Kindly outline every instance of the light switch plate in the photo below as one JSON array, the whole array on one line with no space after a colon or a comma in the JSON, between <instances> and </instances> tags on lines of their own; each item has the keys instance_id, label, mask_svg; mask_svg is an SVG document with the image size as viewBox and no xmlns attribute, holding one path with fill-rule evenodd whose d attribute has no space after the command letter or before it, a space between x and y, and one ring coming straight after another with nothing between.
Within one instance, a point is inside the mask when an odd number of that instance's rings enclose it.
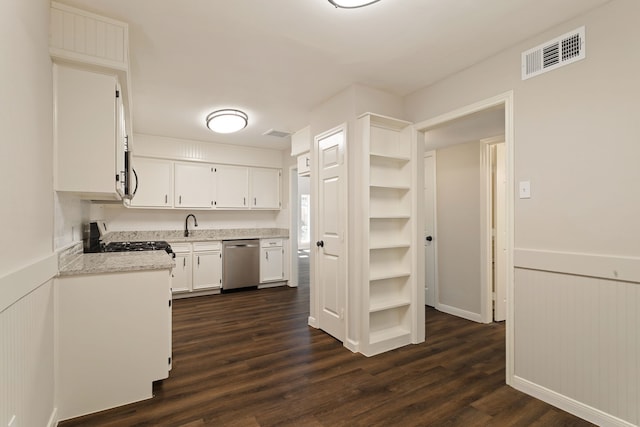
<instances>
[{"instance_id":1,"label":"light switch plate","mask_svg":"<svg viewBox=\"0 0 640 427\"><path fill-rule=\"evenodd\" d=\"M519 198L522 199L527 199L531 198L531 194L530 181L520 181L519 184Z\"/></svg>"}]
</instances>

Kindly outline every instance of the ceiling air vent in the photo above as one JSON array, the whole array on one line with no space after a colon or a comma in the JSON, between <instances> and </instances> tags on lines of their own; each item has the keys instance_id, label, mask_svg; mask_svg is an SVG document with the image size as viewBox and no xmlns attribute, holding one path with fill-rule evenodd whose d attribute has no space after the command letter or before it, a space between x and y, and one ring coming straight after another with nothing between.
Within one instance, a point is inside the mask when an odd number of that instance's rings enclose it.
<instances>
[{"instance_id":1,"label":"ceiling air vent","mask_svg":"<svg viewBox=\"0 0 640 427\"><path fill-rule=\"evenodd\" d=\"M522 53L522 81L527 79L577 61L584 59L586 55L585 40L585 28L584 26Z\"/></svg>"},{"instance_id":2,"label":"ceiling air vent","mask_svg":"<svg viewBox=\"0 0 640 427\"><path fill-rule=\"evenodd\" d=\"M287 137L291 135L291 132L278 130L272 129L271 129L262 134L265 136L270 136L282 138Z\"/></svg>"}]
</instances>

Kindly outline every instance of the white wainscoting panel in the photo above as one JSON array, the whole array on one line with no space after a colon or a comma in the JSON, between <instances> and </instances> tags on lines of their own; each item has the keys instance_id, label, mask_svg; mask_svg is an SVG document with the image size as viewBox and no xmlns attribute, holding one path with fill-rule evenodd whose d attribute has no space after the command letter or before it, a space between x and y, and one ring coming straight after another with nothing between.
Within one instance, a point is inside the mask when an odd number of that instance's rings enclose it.
<instances>
[{"instance_id":1,"label":"white wainscoting panel","mask_svg":"<svg viewBox=\"0 0 640 427\"><path fill-rule=\"evenodd\" d=\"M535 270L515 268L515 376L585 405L585 409L594 410L634 425L640 424L640 284L636 283ZM599 423L610 424L599 419Z\"/></svg>"},{"instance_id":2,"label":"white wainscoting panel","mask_svg":"<svg viewBox=\"0 0 640 427\"><path fill-rule=\"evenodd\" d=\"M43 426L52 425L55 410L54 405L54 309L52 281L48 281L0 313L0 420L5 426L15 414L15 425L24 426Z\"/></svg>"}]
</instances>

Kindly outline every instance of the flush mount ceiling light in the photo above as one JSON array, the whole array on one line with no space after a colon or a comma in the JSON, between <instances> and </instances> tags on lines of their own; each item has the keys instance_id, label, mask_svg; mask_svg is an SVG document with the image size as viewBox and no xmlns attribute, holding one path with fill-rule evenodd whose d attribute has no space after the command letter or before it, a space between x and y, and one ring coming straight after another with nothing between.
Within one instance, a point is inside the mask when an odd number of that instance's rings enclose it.
<instances>
[{"instance_id":1,"label":"flush mount ceiling light","mask_svg":"<svg viewBox=\"0 0 640 427\"><path fill-rule=\"evenodd\" d=\"M206 118L206 124L209 129L217 133L223 133L223 134L236 132L246 127L248 123L248 115L242 111L233 109L222 109L210 113Z\"/></svg>"},{"instance_id":2,"label":"flush mount ceiling light","mask_svg":"<svg viewBox=\"0 0 640 427\"><path fill-rule=\"evenodd\" d=\"M349 9L358 8L370 5L381 0L372 0L374 1L368 0L327 0L337 8L344 8Z\"/></svg>"}]
</instances>

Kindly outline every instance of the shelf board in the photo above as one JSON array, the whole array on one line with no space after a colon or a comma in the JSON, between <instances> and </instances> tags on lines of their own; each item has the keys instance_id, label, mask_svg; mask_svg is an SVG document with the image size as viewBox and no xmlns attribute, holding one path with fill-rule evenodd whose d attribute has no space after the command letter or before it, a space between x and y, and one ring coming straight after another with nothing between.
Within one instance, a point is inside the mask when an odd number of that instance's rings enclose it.
<instances>
[{"instance_id":1,"label":"shelf board","mask_svg":"<svg viewBox=\"0 0 640 427\"><path fill-rule=\"evenodd\" d=\"M370 274L369 279L371 281L376 281L390 279L395 278L408 277L411 275L410 271L384 271L386 272Z\"/></svg>"},{"instance_id":2,"label":"shelf board","mask_svg":"<svg viewBox=\"0 0 640 427\"><path fill-rule=\"evenodd\" d=\"M396 326L387 328L376 331L371 331L369 339L370 343L373 344L403 336L406 336L410 334L410 331L400 326Z\"/></svg>"},{"instance_id":3,"label":"shelf board","mask_svg":"<svg viewBox=\"0 0 640 427\"><path fill-rule=\"evenodd\" d=\"M370 306L369 311L371 313L385 310L394 309L400 307L405 307L410 305L411 301L405 298L397 297L392 299L381 301L374 301L373 298L370 302Z\"/></svg>"},{"instance_id":4,"label":"shelf board","mask_svg":"<svg viewBox=\"0 0 640 427\"><path fill-rule=\"evenodd\" d=\"M374 184L370 184L370 188L382 189L397 190L402 190L407 191L411 189L411 187L407 185L388 185Z\"/></svg>"},{"instance_id":5,"label":"shelf board","mask_svg":"<svg viewBox=\"0 0 640 427\"><path fill-rule=\"evenodd\" d=\"M408 156L400 155L388 154L380 152L370 152L370 157L375 157L392 160L405 163L410 161L412 159Z\"/></svg>"},{"instance_id":6,"label":"shelf board","mask_svg":"<svg viewBox=\"0 0 640 427\"><path fill-rule=\"evenodd\" d=\"M372 214L374 215L370 215L370 219L410 219L410 215L406 214L394 214L382 215Z\"/></svg>"},{"instance_id":7,"label":"shelf board","mask_svg":"<svg viewBox=\"0 0 640 427\"><path fill-rule=\"evenodd\" d=\"M395 242L397 243L383 244L376 244L370 245L370 250L381 250L385 249L404 248L410 248L411 245L410 242Z\"/></svg>"}]
</instances>

